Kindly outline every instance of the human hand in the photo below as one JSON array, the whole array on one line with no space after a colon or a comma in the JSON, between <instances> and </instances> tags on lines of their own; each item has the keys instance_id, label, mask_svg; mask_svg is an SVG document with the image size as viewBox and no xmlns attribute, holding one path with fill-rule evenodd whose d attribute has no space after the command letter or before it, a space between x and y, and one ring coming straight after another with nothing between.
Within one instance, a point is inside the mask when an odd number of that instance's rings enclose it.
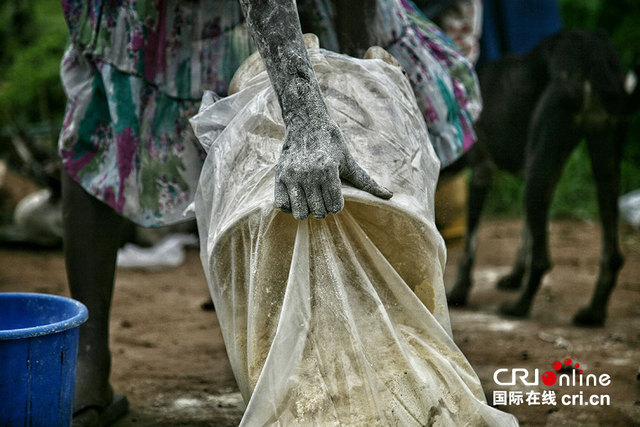
<instances>
[{"instance_id":1,"label":"human hand","mask_svg":"<svg viewBox=\"0 0 640 427\"><path fill-rule=\"evenodd\" d=\"M343 136L336 124L329 118L316 117L308 122L304 120L294 121L287 126L283 149L276 169L275 196L276 206L283 211L292 213L297 220L304 220L310 213L316 218L324 218L330 213L339 213L344 206L340 177L355 187L387 200L392 197L392 193L374 181L356 162L348 150Z\"/></svg>"},{"instance_id":2,"label":"human hand","mask_svg":"<svg viewBox=\"0 0 640 427\"><path fill-rule=\"evenodd\" d=\"M385 199L392 197L392 193L375 182L355 161L347 149L342 133L329 115L304 44L295 2L288 0L240 0L252 38L260 53L282 110L282 117L286 127L284 146L276 169L275 202L277 207L286 212L292 212L296 219L305 219L310 213L316 218L324 218L329 213L338 213L344 206L340 177L358 188Z\"/></svg>"}]
</instances>

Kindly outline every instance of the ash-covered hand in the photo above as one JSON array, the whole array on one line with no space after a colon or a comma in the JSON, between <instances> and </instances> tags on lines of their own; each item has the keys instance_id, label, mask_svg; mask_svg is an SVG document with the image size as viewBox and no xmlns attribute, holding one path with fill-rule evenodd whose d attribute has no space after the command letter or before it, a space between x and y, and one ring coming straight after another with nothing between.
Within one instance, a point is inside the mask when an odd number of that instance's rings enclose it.
<instances>
[{"instance_id":1,"label":"ash-covered hand","mask_svg":"<svg viewBox=\"0 0 640 427\"><path fill-rule=\"evenodd\" d=\"M344 206L340 178L363 190L388 200L393 194L373 181L366 172L357 165L347 148L342 134L329 114L304 45L295 0L240 0L251 36L262 58L279 101L286 130L282 153L276 170L275 199L277 207L284 211L292 212L296 219L305 219L310 213L317 218L323 218L329 213L338 213Z\"/></svg>"},{"instance_id":2,"label":"ash-covered hand","mask_svg":"<svg viewBox=\"0 0 640 427\"><path fill-rule=\"evenodd\" d=\"M293 120L287 127L283 148L276 171L275 202L277 207L286 212L292 212L294 217L299 220L305 219L310 214L317 218L324 218L327 214L340 212L344 205L340 177L356 187L381 198L388 199L392 196L391 192L374 181L355 161L347 149L342 133L327 113L324 116L306 120Z\"/></svg>"}]
</instances>

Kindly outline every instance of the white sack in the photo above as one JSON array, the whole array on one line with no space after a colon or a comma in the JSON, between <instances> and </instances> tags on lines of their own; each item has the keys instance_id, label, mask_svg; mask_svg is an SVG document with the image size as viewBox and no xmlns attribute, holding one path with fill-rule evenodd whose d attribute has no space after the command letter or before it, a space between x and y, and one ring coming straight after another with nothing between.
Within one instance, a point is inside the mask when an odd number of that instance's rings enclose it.
<instances>
[{"instance_id":1,"label":"white sack","mask_svg":"<svg viewBox=\"0 0 640 427\"><path fill-rule=\"evenodd\" d=\"M204 98L199 114L191 121L196 134L208 152L200 180L195 205L201 241L201 256L232 367L247 407L241 425L369 425L516 425L514 417L487 406L478 377L452 340L443 283L445 245L434 224L434 195L439 165L408 82L400 68L377 59L360 60L317 49L310 49L310 57L331 113L342 130L352 155L377 181L395 193L389 202L344 185L345 211L322 220L298 220L274 209L274 175L285 132L277 100L265 71L250 79L238 93L214 103L211 93Z\"/></svg>"}]
</instances>

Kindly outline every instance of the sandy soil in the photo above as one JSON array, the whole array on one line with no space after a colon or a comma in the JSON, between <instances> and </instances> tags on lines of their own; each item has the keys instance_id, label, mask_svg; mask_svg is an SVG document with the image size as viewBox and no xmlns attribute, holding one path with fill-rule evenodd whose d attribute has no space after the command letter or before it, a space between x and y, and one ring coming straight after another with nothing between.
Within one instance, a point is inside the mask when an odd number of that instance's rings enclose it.
<instances>
[{"instance_id":1,"label":"sandy soil","mask_svg":"<svg viewBox=\"0 0 640 427\"><path fill-rule=\"evenodd\" d=\"M503 319L494 313L499 303L515 296L496 291L493 286L496 278L507 272L516 251L520 221L488 221L481 225L479 255L474 275L476 283L467 309L451 309L454 338L478 373L491 403L494 391L531 391L551 389L558 395L583 393L585 401L590 395L609 395L610 405L570 406L557 401L555 405L510 405L500 407L517 416L522 425L640 426L640 233L622 232L622 244L626 262L609 307L609 318L605 327L594 329L575 328L570 322L573 313L588 302L597 274L599 258L599 230L597 224L585 222L554 222L551 226L552 257L555 267L545 279L528 320ZM200 306L209 297L196 249L190 250L185 265L167 271L147 272L121 269L118 273L112 317L113 382L117 392L126 393L131 403L131 413L116 426L218 426L237 425L242 413L242 405L226 355L215 313L202 310ZM58 251L34 251L0 248L0 292L23 291L67 294L62 254ZM501 368L521 368L551 370L552 362L567 358L578 364L586 373L611 375L610 386L591 387L501 386L493 382L494 371ZM454 278L462 242L450 242L446 282L449 286Z\"/></svg>"}]
</instances>

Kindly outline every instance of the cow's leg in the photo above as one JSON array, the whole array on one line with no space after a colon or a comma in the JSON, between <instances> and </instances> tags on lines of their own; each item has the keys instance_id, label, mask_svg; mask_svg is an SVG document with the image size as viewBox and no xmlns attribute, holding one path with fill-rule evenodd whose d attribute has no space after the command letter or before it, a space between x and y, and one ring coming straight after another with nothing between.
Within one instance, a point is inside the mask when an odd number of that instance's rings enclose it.
<instances>
[{"instance_id":1,"label":"cow's leg","mask_svg":"<svg viewBox=\"0 0 640 427\"><path fill-rule=\"evenodd\" d=\"M627 126L623 123L614 134L608 133L590 136L587 140L596 185L602 232L602 244L599 276L589 305L581 310L575 315L573 320L575 324L585 326L603 326L606 316L606 309L609 298L615 286L618 273L623 264L623 257L619 249L618 236L618 201L619 189L621 148Z\"/></svg>"},{"instance_id":2,"label":"cow's leg","mask_svg":"<svg viewBox=\"0 0 640 427\"><path fill-rule=\"evenodd\" d=\"M528 315L534 297L538 289L543 276L551 267L548 250L547 231L548 213L554 189L561 175L561 171L568 157L579 141L579 134L573 121L574 115L575 100L568 98L571 94L565 91L561 85L552 82L545 90L534 113L529 132L530 136L527 149L525 168L525 223L526 231L530 237L530 244L525 246L525 273L523 282L525 287L516 301L504 303L500 308L500 312L507 315L523 317Z\"/></svg>"},{"instance_id":3,"label":"cow's leg","mask_svg":"<svg viewBox=\"0 0 640 427\"><path fill-rule=\"evenodd\" d=\"M120 244L125 221L110 208L90 195L64 172L62 179L64 241L64 249L67 273L71 296L87 306L89 313L89 320L80 327L77 376L75 392L75 412L89 407L95 412L111 402L112 392L109 382L111 359L109 348L109 316L115 273L117 251Z\"/></svg>"},{"instance_id":4,"label":"cow's leg","mask_svg":"<svg viewBox=\"0 0 640 427\"><path fill-rule=\"evenodd\" d=\"M448 294L447 297L449 305L462 306L466 304L467 298L472 285L471 272L474 264L477 247L477 230L484 203L492 181L492 166L487 158L472 160L472 174L469 185L469 194L467 218L467 228L465 238L464 251L458 266L457 278L454 286ZM475 156L477 150L473 149L468 155Z\"/></svg>"},{"instance_id":5,"label":"cow's leg","mask_svg":"<svg viewBox=\"0 0 640 427\"><path fill-rule=\"evenodd\" d=\"M528 227L523 226L521 236L520 245L515 263L510 273L503 277L497 282L496 287L501 290L512 291L519 289L522 283L526 268L527 255L531 245L531 240Z\"/></svg>"}]
</instances>

